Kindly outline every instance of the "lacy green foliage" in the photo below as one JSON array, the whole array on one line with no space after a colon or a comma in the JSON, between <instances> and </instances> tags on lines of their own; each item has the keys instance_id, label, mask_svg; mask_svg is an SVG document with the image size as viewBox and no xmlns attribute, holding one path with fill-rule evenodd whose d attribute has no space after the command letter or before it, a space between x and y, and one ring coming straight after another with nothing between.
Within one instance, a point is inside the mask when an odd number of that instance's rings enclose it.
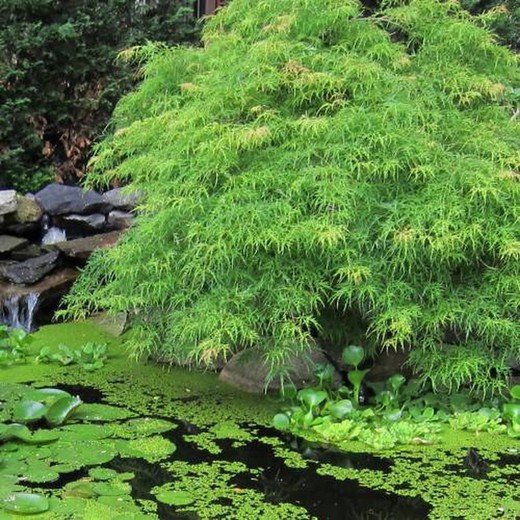
<instances>
[{"instance_id":1,"label":"lacy green foliage","mask_svg":"<svg viewBox=\"0 0 520 520\"><path fill-rule=\"evenodd\" d=\"M82 0L74 2L47 0L3 0L0 5L0 148L0 187L9 186L24 190L34 190L52 178L51 171L64 178L83 174L90 142L96 135L102 132L117 100L131 87L135 80L132 67L116 61L117 53L128 46L144 43L148 39L174 44L180 41L193 41L197 36L191 0L155 0L151 2L137 2L133 0Z\"/></svg>"},{"instance_id":2,"label":"lacy green foliage","mask_svg":"<svg viewBox=\"0 0 520 520\"><path fill-rule=\"evenodd\" d=\"M138 311L130 344L134 354L157 352L175 361L203 363L253 345L259 345L274 375L290 354L305 350L314 329L328 338L320 317L333 310L355 310L366 324L365 335L379 347L390 349L413 345L412 363L435 383L458 386L467 382L480 389L498 386L488 377L492 369L500 385L507 373L506 360L520 351L519 237L519 125L511 117L516 108L511 93L520 80L517 59L455 3L419 0L403 5L398 1L367 17L355 0L251 2L236 0L206 25L203 49L180 48L169 50L146 47L145 82L116 108L117 132L98 147L92 183L125 180L145 195L141 217L116 248L94 255L67 300L68 315L79 316L98 308ZM350 323L339 321L348 336ZM454 336L461 347L447 344Z\"/></svg>"}]
</instances>

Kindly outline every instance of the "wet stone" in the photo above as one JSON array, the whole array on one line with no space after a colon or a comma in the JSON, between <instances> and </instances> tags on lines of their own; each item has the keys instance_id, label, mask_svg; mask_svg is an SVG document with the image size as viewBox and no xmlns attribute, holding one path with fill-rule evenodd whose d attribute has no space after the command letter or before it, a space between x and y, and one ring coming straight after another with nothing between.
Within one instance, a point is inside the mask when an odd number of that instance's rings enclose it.
<instances>
[{"instance_id":1,"label":"wet stone","mask_svg":"<svg viewBox=\"0 0 520 520\"><path fill-rule=\"evenodd\" d=\"M15 250L20 249L27 245L29 243L26 239L8 235L0 235L0 254L8 253Z\"/></svg>"}]
</instances>

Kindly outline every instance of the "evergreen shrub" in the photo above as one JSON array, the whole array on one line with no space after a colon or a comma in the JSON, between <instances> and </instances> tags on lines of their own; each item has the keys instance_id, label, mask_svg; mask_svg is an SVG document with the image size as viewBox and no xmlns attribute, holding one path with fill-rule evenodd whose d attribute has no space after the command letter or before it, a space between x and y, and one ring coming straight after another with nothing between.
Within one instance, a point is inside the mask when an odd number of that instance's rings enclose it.
<instances>
[{"instance_id":1,"label":"evergreen shrub","mask_svg":"<svg viewBox=\"0 0 520 520\"><path fill-rule=\"evenodd\" d=\"M117 54L126 47L144 43L147 39L166 42L170 44L196 40L197 33L191 0L78 0L73 2L62 0L1 0L0 5L0 188L13 187L22 190L36 190L55 176L57 180L71 181L83 175L91 143L104 130L117 100L135 84L134 69L116 60Z\"/></svg>"},{"instance_id":2,"label":"evergreen shrub","mask_svg":"<svg viewBox=\"0 0 520 520\"><path fill-rule=\"evenodd\" d=\"M520 134L514 97L520 78L517 56L497 44L488 29L489 15L475 18L453 1L419 0L389 2L371 13L355 0L235 0L206 24L203 49L142 47L145 79L137 91L125 97L116 110L117 131L97 148L91 183L122 180L144 195L139 220L114 249L95 254L67 299L66 316L80 316L100 308L137 313L129 346L135 354L152 353L175 361L207 364L243 348L259 347L273 375L281 373L289 355L307 350L311 336L320 336L324 344L343 346L360 330L362 343L376 351L411 347L410 363L437 386L457 387L466 384L483 391L498 391L508 375L508 359L520 356Z\"/></svg>"}]
</instances>

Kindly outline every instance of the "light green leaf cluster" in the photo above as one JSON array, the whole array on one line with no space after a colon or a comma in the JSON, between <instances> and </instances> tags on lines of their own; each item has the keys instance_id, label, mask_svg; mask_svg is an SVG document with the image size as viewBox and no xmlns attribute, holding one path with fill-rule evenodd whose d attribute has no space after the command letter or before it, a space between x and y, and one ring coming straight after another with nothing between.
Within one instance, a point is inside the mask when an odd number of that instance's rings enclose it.
<instances>
[{"instance_id":1,"label":"light green leaf cluster","mask_svg":"<svg viewBox=\"0 0 520 520\"><path fill-rule=\"evenodd\" d=\"M115 116L117 131L98 146L91 183L124 181L144 195L139 220L115 249L95 254L67 300L69 316L102 308L137 311L132 342L134 354L156 352L179 362L211 363L214 359L254 345L262 349L273 374L293 352L307 349L309 336L316 331L327 337L324 316L346 331L360 325L342 319L346 310L360 317L367 338L380 348L412 347L412 362L435 382L456 385L469 381L481 389L491 386L490 369L502 381L508 357L520 355L520 129L511 95L520 83L518 57L494 43L493 37L454 1L420 0L386 2L380 10L369 15L357 0L266 0L259 2L236 0L206 23L203 48L142 49L144 82L120 103ZM471 354L458 373L459 347L447 343L452 336Z\"/></svg>"}]
</instances>

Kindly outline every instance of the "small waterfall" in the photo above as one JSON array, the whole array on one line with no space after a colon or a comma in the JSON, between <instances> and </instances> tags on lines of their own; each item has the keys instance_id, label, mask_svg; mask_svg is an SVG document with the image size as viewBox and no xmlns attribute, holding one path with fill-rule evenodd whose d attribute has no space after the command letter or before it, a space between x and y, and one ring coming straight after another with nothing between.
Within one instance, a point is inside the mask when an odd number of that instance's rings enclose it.
<instances>
[{"instance_id":1,"label":"small waterfall","mask_svg":"<svg viewBox=\"0 0 520 520\"><path fill-rule=\"evenodd\" d=\"M33 325L33 320L39 301L39 293L30 293L25 295L13 294L5 297L0 303L0 324L7 325L13 328L20 328L31 332Z\"/></svg>"},{"instance_id":2,"label":"small waterfall","mask_svg":"<svg viewBox=\"0 0 520 520\"><path fill-rule=\"evenodd\" d=\"M58 227L50 227L46 232L42 239L42 245L47 245L65 241L67 240L65 230Z\"/></svg>"}]
</instances>

